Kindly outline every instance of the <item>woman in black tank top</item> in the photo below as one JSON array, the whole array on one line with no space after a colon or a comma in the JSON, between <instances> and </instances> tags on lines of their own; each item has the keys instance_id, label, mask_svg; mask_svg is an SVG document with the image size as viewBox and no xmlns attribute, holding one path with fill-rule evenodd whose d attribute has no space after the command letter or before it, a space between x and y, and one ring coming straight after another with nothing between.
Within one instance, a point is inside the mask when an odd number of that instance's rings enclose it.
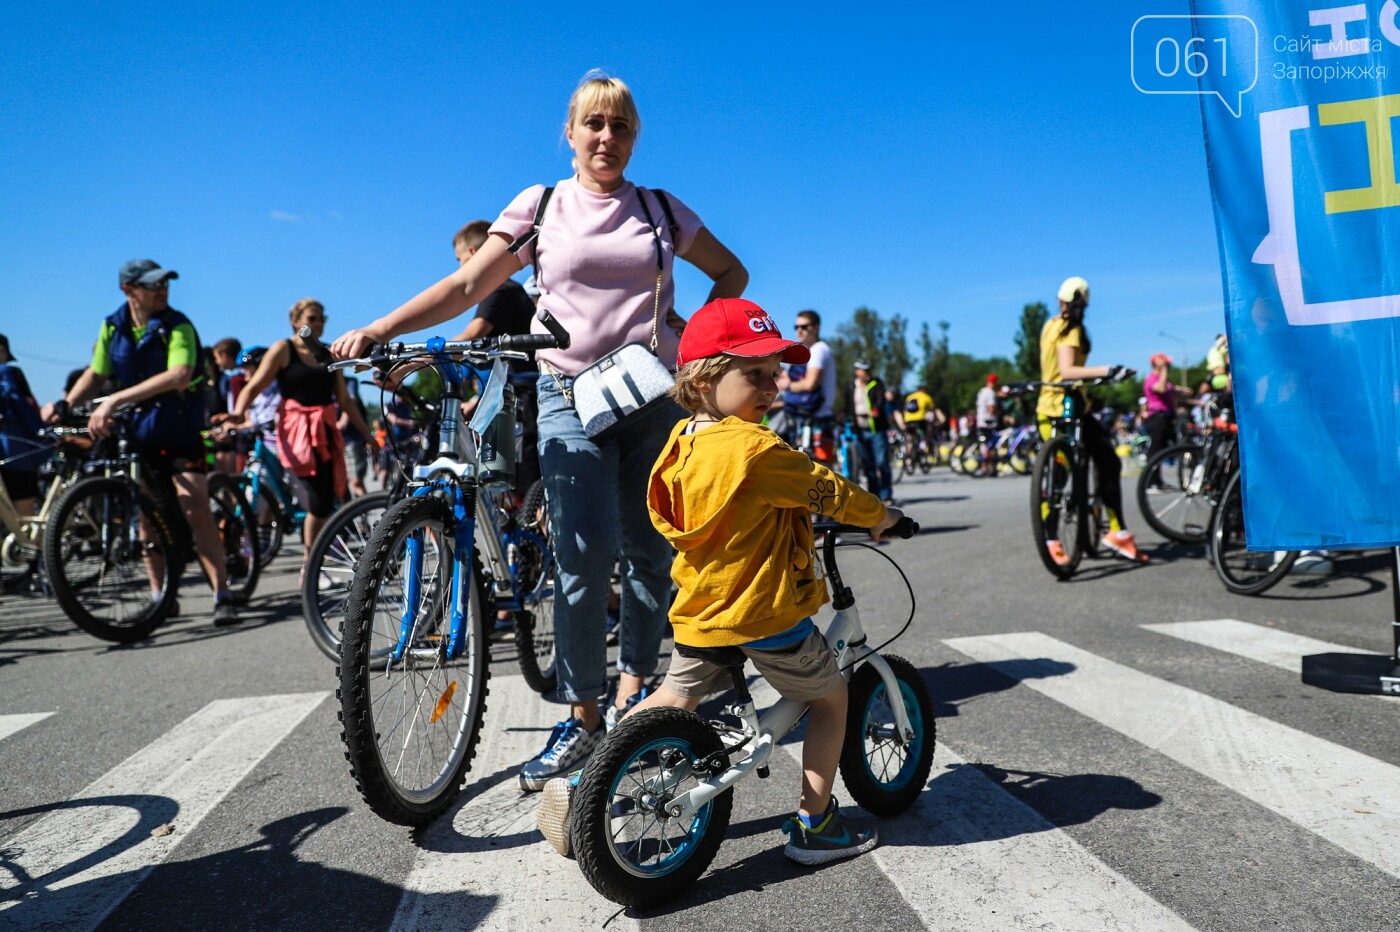
<instances>
[{"instance_id":1,"label":"woman in black tank top","mask_svg":"<svg viewBox=\"0 0 1400 932\"><path fill-rule=\"evenodd\" d=\"M374 437L357 406L353 404L342 375L317 364L299 335L271 346L250 381L243 388L225 422L234 427L243 426L251 402L275 379L283 399L278 411L278 452L307 515L302 531L307 554L317 533L347 491L344 442L336 423L341 411L364 437ZM305 325L319 341L327 318L322 303L309 298L298 301L288 312L294 335Z\"/></svg>"},{"instance_id":2,"label":"woman in black tank top","mask_svg":"<svg viewBox=\"0 0 1400 932\"><path fill-rule=\"evenodd\" d=\"M337 373L332 373L323 366L313 362L309 364L302 356L302 352L310 353L301 346L302 342L299 336L287 342L295 344L286 365L275 375L279 390L284 399L290 399L304 405L318 406L335 403ZM303 323L316 319L313 311L302 316Z\"/></svg>"}]
</instances>

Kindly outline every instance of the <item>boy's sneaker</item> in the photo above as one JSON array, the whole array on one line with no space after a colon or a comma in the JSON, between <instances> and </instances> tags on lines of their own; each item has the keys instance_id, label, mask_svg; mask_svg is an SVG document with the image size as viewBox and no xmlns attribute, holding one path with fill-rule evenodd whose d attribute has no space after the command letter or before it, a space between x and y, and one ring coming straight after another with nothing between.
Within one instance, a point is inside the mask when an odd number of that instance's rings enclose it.
<instances>
[{"instance_id":1,"label":"boy's sneaker","mask_svg":"<svg viewBox=\"0 0 1400 932\"><path fill-rule=\"evenodd\" d=\"M1057 564L1062 566L1068 564L1069 560L1068 556L1059 540L1051 540L1046 542L1046 547L1053 561Z\"/></svg>"},{"instance_id":2,"label":"boy's sneaker","mask_svg":"<svg viewBox=\"0 0 1400 932\"><path fill-rule=\"evenodd\" d=\"M605 728L601 726L594 732L588 732L579 718L570 718L556 725L543 751L534 758L524 764L519 775L519 783L523 792L541 791L551 779L565 775L577 767L591 754L605 733Z\"/></svg>"},{"instance_id":3,"label":"boy's sneaker","mask_svg":"<svg viewBox=\"0 0 1400 932\"><path fill-rule=\"evenodd\" d=\"M842 819L837 801L833 795L823 821L809 829L796 814L784 822L782 830L790 837L783 854L791 860L806 865L818 865L862 854L874 848L878 842L878 832L873 828L860 828Z\"/></svg>"},{"instance_id":4,"label":"boy's sneaker","mask_svg":"<svg viewBox=\"0 0 1400 932\"><path fill-rule=\"evenodd\" d=\"M220 627L236 624L241 621L231 597L223 594L225 598L216 600L213 616L213 625Z\"/></svg>"},{"instance_id":5,"label":"boy's sneaker","mask_svg":"<svg viewBox=\"0 0 1400 932\"><path fill-rule=\"evenodd\" d=\"M611 732L626 714L647 695L647 690L644 686L639 692L628 698L621 708L609 701L603 716L606 731Z\"/></svg>"},{"instance_id":6,"label":"boy's sneaker","mask_svg":"<svg viewBox=\"0 0 1400 932\"><path fill-rule=\"evenodd\" d=\"M1102 538L1102 542L1105 547L1134 562L1148 562L1148 557L1137 550L1135 539L1131 531L1125 529L1114 532L1109 532Z\"/></svg>"},{"instance_id":7,"label":"boy's sneaker","mask_svg":"<svg viewBox=\"0 0 1400 932\"><path fill-rule=\"evenodd\" d=\"M555 777L545 784L540 805L537 814L537 825L544 836L561 856L568 857L570 853L570 827L569 820L572 797L581 777L582 770L578 769L565 777Z\"/></svg>"}]
</instances>

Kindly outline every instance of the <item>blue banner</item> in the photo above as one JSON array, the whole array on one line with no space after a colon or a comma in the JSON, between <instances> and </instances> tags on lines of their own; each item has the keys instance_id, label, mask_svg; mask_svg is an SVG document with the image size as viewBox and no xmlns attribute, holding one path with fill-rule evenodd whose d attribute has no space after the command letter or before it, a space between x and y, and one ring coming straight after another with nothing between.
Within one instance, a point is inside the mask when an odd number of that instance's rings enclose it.
<instances>
[{"instance_id":1,"label":"blue banner","mask_svg":"<svg viewBox=\"0 0 1400 932\"><path fill-rule=\"evenodd\" d=\"M1144 17L1133 29L1134 78L1147 93L1198 93L1200 97L1222 268L1234 398L1241 442L1247 538L1251 549L1340 548L1400 544L1400 262L1400 198L1392 120L1400 114L1400 12L1395 0L1338 6L1269 0L1193 0L1190 17Z\"/></svg>"}]
</instances>

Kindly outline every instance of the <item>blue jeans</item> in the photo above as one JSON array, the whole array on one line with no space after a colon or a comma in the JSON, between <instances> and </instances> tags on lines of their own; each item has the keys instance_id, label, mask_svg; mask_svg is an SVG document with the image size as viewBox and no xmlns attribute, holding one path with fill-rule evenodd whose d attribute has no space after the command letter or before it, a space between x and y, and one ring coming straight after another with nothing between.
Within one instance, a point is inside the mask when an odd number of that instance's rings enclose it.
<instances>
[{"instance_id":1,"label":"blue jeans","mask_svg":"<svg viewBox=\"0 0 1400 932\"><path fill-rule=\"evenodd\" d=\"M868 429L857 428L857 442L864 468L868 490L884 501L892 499L892 472L889 455L887 434L883 431L872 431Z\"/></svg>"},{"instance_id":2,"label":"blue jeans","mask_svg":"<svg viewBox=\"0 0 1400 932\"><path fill-rule=\"evenodd\" d=\"M558 567L558 587L554 606L558 689L554 699L568 703L593 701L607 692L606 625L607 603L614 562L619 565L621 581L621 615L618 668L620 672L645 677L655 672L668 622L673 549L651 523L646 500L651 469L672 429L685 412L671 401L659 403L600 444L586 437L575 409L565 398L553 376L545 375L537 382L539 460L549 504L551 538ZM560 380L571 389L572 379L560 375Z\"/></svg>"}]
</instances>

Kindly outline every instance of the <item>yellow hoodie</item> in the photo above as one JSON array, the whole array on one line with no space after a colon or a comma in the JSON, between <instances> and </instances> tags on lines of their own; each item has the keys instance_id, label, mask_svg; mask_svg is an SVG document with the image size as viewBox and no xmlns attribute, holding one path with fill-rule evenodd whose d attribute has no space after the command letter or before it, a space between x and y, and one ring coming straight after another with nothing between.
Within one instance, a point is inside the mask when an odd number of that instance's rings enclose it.
<instances>
[{"instance_id":1,"label":"yellow hoodie","mask_svg":"<svg viewBox=\"0 0 1400 932\"><path fill-rule=\"evenodd\" d=\"M680 591L670 611L676 643L697 647L735 646L783 632L828 601L825 582L817 577L811 516L821 513L850 524L873 526L885 517L885 507L871 494L786 444L769 428L729 416L719 423L691 434L683 433L689 421L678 423L652 470L647 502L653 523L678 551L671 574Z\"/></svg>"}]
</instances>

